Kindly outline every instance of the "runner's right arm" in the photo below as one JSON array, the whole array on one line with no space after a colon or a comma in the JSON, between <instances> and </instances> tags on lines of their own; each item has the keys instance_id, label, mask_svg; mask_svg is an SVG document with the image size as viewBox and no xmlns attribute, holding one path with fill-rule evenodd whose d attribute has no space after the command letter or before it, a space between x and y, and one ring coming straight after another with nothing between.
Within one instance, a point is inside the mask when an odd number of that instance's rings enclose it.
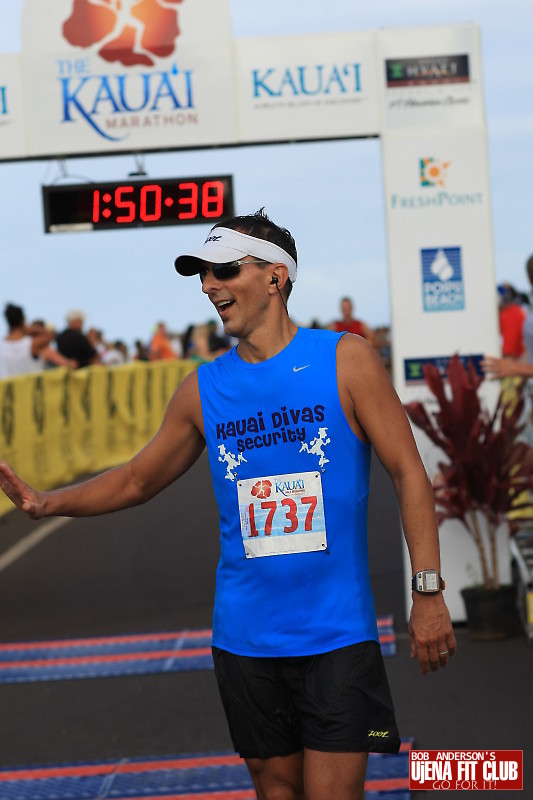
<instances>
[{"instance_id":1,"label":"runner's right arm","mask_svg":"<svg viewBox=\"0 0 533 800\"><path fill-rule=\"evenodd\" d=\"M0 487L15 505L34 519L51 516L90 516L103 514L144 503L170 484L190 468L200 455L205 445L197 372L190 374L178 388L169 402L161 427L149 443L126 464L110 470L82 483L52 491L36 491L19 477L6 462L0 460Z\"/></svg>"}]
</instances>

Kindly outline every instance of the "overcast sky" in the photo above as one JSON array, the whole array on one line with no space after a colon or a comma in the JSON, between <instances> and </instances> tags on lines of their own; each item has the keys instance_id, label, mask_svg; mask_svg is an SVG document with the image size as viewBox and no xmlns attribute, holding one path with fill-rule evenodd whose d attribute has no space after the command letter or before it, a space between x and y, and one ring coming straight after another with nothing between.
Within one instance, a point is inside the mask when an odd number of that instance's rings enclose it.
<instances>
[{"instance_id":1,"label":"overcast sky","mask_svg":"<svg viewBox=\"0 0 533 800\"><path fill-rule=\"evenodd\" d=\"M390 323L386 234L379 139L370 139L145 155L145 168L151 177L233 174L236 213L249 213L262 206L275 221L293 231L299 252L299 278L290 301L294 320L305 324L315 318L325 323L337 316L339 298L346 293L354 298L358 315L373 325ZM198 279L177 278L172 265L175 255L202 242L208 227L190 226L98 233L44 234L40 184L54 182L62 173L57 161L0 162L0 278L0 307L11 301L24 306L28 319L43 318L62 329L67 309L80 306L88 314L88 324L102 328L107 339L147 339L158 319L179 331L214 316L210 303L202 296ZM423 0L375 0L370 4L341 0L329 5L315 0L271 0L267 3L250 0L230 0L234 37L435 25L474 22L481 28L493 217L496 282L508 280L526 290L524 262L533 251L531 187L533 183L533 82L530 53L533 6L528 0L445 0L430 2ZM69 159L65 168L72 178L99 180L123 179L136 168L132 156ZM0 0L0 52L19 52L21 0ZM6 328L1 318L0 333Z\"/></svg>"}]
</instances>

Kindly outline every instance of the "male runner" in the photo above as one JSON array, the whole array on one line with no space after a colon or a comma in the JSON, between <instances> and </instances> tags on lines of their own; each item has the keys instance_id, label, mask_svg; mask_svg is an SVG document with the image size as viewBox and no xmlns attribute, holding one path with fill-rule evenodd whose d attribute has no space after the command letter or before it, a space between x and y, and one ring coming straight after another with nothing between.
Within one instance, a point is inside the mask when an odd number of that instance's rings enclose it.
<instances>
[{"instance_id":1,"label":"male runner","mask_svg":"<svg viewBox=\"0 0 533 800\"><path fill-rule=\"evenodd\" d=\"M172 396L159 432L130 462L79 485L48 492L33 491L5 462L0 462L0 486L16 505L35 519L51 515L82 516L106 513L145 502L183 474L207 447L220 516L221 557L218 568L213 628L213 653L217 678L235 749L245 758L261 800L362 800L368 751L397 752L400 742L379 644L367 563L366 516L371 444L394 481L414 573L422 573L424 593L414 592L410 623L411 651L424 673L445 666L456 645L449 614L442 597L438 537L431 488L400 401L374 350L359 336L298 328L287 315L286 303L297 274L297 251L291 233L274 224L262 212L232 219L213 227L200 251L176 258L175 267L183 275L199 274L203 290L219 313L226 335L239 338L237 347L187 377Z\"/></svg>"}]
</instances>

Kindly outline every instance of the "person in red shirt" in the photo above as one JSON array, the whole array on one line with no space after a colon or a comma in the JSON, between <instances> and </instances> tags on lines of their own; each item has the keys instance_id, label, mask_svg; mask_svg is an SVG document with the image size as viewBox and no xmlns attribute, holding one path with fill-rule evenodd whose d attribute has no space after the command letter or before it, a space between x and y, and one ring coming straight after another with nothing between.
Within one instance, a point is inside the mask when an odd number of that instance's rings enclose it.
<instances>
[{"instance_id":1,"label":"person in red shirt","mask_svg":"<svg viewBox=\"0 0 533 800\"><path fill-rule=\"evenodd\" d=\"M333 329L337 332L347 332L361 336L367 340L372 346L376 346L376 338L370 328L363 322L353 317L353 313L354 309L352 301L349 297L342 297L340 304L340 309L343 318L333 323Z\"/></svg>"},{"instance_id":2,"label":"person in red shirt","mask_svg":"<svg viewBox=\"0 0 533 800\"><path fill-rule=\"evenodd\" d=\"M502 344L502 353L503 357L519 358L524 354L525 350L523 334L523 328L527 313L521 303L522 299L521 295L509 284L502 284L498 286L499 302L499 321Z\"/></svg>"}]
</instances>

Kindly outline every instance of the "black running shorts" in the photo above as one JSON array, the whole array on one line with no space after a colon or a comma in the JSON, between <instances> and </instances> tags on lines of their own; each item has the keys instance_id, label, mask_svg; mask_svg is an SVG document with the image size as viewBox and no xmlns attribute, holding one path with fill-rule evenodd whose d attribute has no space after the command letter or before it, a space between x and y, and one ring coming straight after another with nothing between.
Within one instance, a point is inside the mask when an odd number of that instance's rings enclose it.
<instances>
[{"instance_id":1,"label":"black running shorts","mask_svg":"<svg viewBox=\"0 0 533 800\"><path fill-rule=\"evenodd\" d=\"M235 750L244 758L265 758L290 755L304 748L327 752L369 752L396 753L401 745L380 646L376 641L368 641L314 656L261 658L241 656L213 647L215 671Z\"/></svg>"}]
</instances>

